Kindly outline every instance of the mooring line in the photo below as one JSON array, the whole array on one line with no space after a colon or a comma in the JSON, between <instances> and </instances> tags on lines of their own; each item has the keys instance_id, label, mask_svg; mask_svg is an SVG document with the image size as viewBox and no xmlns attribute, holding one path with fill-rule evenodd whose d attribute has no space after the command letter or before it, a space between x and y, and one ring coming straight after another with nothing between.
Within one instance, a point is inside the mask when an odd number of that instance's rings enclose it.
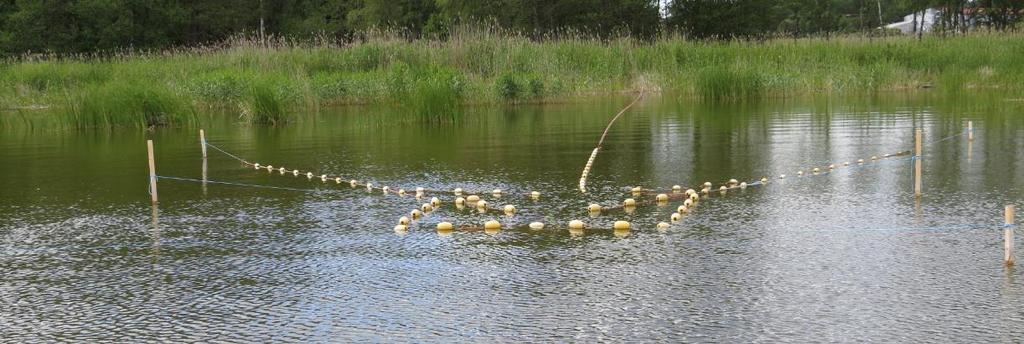
<instances>
[{"instance_id":1,"label":"mooring line","mask_svg":"<svg viewBox=\"0 0 1024 344\"><path fill-rule=\"evenodd\" d=\"M586 180L593 163L595 160L611 127L617 119L621 116L644 96L644 92L642 90L634 100L623 108L610 120L588 160L582 173L579 183L579 188L581 192L586 193Z\"/></svg>"},{"instance_id":2,"label":"mooring line","mask_svg":"<svg viewBox=\"0 0 1024 344\"><path fill-rule=\"evenodd\" d=\"M241 183L210 180L205 180L192 178L157 175L157 179L165 179L170 180L194 182L215 184L257 188L271 189L292 191L317 193L318 192L338 192L338 190L326 189L308 189L284 187L272 186L256 184Z\"/></svg>"},{"instance_id":3,"label":"mooring line","mask_svg":"<svg viewBox=\"0 0 1024 344\"><path fill-rule=\"evenodd\" d=\"M209 143L210 142L203 140L203 144L218 151L235 159L247 165L252 166L253 164L245 160L214 145Z\"/></svg>"},{"instance_id":4,"label":"mooring line","mask_svg":"<svg viewBox=\"0 0 1024 344\"><path fill-rule=\"evenodd\" d=\"M964 129L961 133L953 135L948 136L941 139L935 140L934 141L925 143L926 145L931 146L947 140L949 140L963 136L968 134L968 130Z\"/></svg>"}]
</instances>

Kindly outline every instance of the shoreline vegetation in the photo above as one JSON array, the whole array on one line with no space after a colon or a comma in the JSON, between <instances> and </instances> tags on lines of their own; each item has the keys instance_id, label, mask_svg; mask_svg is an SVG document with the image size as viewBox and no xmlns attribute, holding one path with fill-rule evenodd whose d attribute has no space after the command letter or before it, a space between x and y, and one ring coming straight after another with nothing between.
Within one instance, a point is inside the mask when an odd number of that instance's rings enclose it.
<instances>
[{"instance_id":1,"label":"shoreline vegetation","mask_svg":"<svg viewBox=\"0 0 1024 344\"><path fill-rule=\"evenodd\" d=\"M538 41L500 30L466 29L453 32L446 40L410 40L384 32L369 33L363 42L340 44L324 40L298 42L281 39L262 40L238 36L215 46L176 49L157 53L125 53L87 57L21 57L0 62L0 113L29 111L52 113L64 128L187 126L199 125L199 113L210 107L236 114L246 123L274 125L293 121L297 112L314 112L322 106L353 104L387 104L404 107L415 120L446 121L459 117L462 105L531 103L622 92L672 92L704 101L742 101L807 94L855 94L932 88L937 92L959 92L972 89L997 89L1001 92L1019 92L1024 86L1024 35L1017 33L975 33L945 37L927 36L920 40L906 36L884 37L854 36L746 41L693 41L674 36L641 41L629 38L602 40L570 35Z\"/></svg>"}]
</instances>

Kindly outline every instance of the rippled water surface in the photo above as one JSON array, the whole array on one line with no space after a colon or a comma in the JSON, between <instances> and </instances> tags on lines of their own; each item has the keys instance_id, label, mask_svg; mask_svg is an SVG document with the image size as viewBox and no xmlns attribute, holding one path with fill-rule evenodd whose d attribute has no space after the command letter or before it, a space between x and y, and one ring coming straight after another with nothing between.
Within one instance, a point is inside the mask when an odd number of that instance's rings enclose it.
<instances>
[{"instance_id":1,"label":"rippled water surface","mask_svg":"<svg viewBox=\"0 0 1024 344\"><path fill-rule=\"evenodd\" d=\"M0 132L0 341L234 342L267 341L724 341L728 342L907 341L1015 342L1024 338L1024 270L1003 268L1002 215L1004 204L1021 204L1024 163L1024 104L1007 96L918 94L854 98L787 99L717 106L669 96L647 97L613 127L589 177L587 195L576 190L579 173L609 118L630 99L627 95L545 106L469 107L456 123L424 124L408 119L400 108L374 107L329 108L284 128L253 127L237 123L232 115L209 115L205 126L210 143L254 162L402 188L479 190L492 206L517 205L516 216L453 207L451 194L434 193L444 204L400 233L392 229L399 218L426 201L311 179L257 171L212 149L206 167L208 180L310 190L298 191L160 179L158 208L151 208L147 188L145 139L154 139L159 175L201 179L204 163L195 129L176 129L75 132L33 130L8 123ZM614 208L594 218L584 210L589 202L616 207L636 184L652 190L737 179L752 183L766 175L769 183L712 195L667 230L655 229L681 202L651 206L652 193L637 198L643 204L632 212ZM924 197L914 200L911 161L904 155L872 162L869 157L913 149L914 128L924 130ZM473 229L493 218L505 224L497 233ZM584 220L590 228L572 234L566 227L570 219ZM975 122L975 141L960 136L968 120ZM443 220L462 228L446 234L433 228ZM631 221L632 232L610 230L615 220ZM840 166L831 173L809 173L830 164ZM527 228L533 220L548 224L542 231ZM500 199L489 194L495 187L506 191ZM538 201L524 195L534 190L543 193Z\"/></svg>"}]
</instances>

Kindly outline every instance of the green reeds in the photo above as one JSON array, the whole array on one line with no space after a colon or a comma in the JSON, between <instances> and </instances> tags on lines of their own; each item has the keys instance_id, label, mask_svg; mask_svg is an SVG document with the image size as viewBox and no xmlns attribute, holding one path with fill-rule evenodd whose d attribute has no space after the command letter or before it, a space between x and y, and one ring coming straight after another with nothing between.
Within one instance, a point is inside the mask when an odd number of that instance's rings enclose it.
<instances>
[{"instance_id":1,"label":"green reeds","mask_svg":"<svg viewBox=\"0 0 1024 344\"><path fill-rule=\"evenodd\" d=\"M285 124L291 119L287 110L285 97L279 86L270 81L260 80L252 83L248 88L248 92L239 107L241 111L241 117L249 123L265 125L274 125Z\"/></svg>"},{"instance_id":2,"label":"green reeds","mask_svg":"<svg viewBox=\"0 0 1024 344\"><path fill-rule=\"evenodd\" d=\"M434 121L458 116L462 104L539 102L554 98L638 90L671 92L720 102L806 93L871 93L898 90L934 89L954 93L973 88L990 88L1008 92L1024 91L1024 35L1017 33L992 34L984 33L946 37L926 37L920 41L910 37L869 38L856 36L793 40L697 42L671 36L643 42L625 38L601 41L567 33L532 41L519 34L492 28L459 27L445 40L406 40L404 36L375 32L359 43L277 41L267 45L236 37L221 46L196 47L155 54L121 54L117 56L0 61L0 99L10 108L45 108L64 117L76 127L187 125L195 120L194 106L218 106L239 113L250 124L280 124L301 119L293 114L332 104L383 103L400 107L413 118Z\"/></svg>"},{"instance_id":3,"label":"green reeds","mask_svg":"<svg viewBox=\"0 0 1024 344\"><path fill-rule=\"evenodd\" d=\"M702 97L716 101L727 100L741 100L757 98L764 92L764 82L761 75L756 70L722 67L710 67L703 70L698 74L697 85L697 91Z\"/></svg>"},{"instance_id":4,"label":"green reeds","mask_svg":"<svg viewBox=\"0 0 1024 344\"><path fill-rule=\"evenodd\" d=\"M105 84L85 86L66 94L64 114L62 118L63 126L82 129L93 128L125 127L146 128L161 126L189 126L197 123L197 116L193 107L184 99L167 88L159 85L124 83Z\"/></svg>"}]
</instances>

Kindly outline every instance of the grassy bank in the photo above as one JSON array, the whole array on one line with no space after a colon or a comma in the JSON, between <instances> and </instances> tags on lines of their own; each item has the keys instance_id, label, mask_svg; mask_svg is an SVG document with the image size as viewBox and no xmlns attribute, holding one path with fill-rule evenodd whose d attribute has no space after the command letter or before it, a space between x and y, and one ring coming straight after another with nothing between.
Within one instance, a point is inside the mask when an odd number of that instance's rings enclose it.
<instances>
[{"instance_id":1,"label":"grassy bank","mask_svg":"<svg viewBox=\"0 0 1024 344\"><path fill-rule=\"evenodd\" d=\"M1017 91L1024 87L1024 34L977 34L947 38L927 37L921 42L908 37L777 40L765 42L697 42L669 37L646 43L625 39L603 42L572 37L538 42L511 35L471 29L454 35L447 41L411 41L379 35L362 43L345 45L275 42L269 48L245 39L233 40L222 47L186 49L158 54L124 54L106 58L18 59L0 64L0 111L46 106L69 127L191 125L204 107L219 107L251 123L276 124L288 122L296 111L315 111L323 105L358 103L387 103L408 108L408 114L431 120L443 120L458 116L460 104L472 103L535 102L580 95L636 90L671 91L716 101L822 93L859 93L934 87L933 92L957 92L978 87Z\"/></svg>"}]
</instances>

